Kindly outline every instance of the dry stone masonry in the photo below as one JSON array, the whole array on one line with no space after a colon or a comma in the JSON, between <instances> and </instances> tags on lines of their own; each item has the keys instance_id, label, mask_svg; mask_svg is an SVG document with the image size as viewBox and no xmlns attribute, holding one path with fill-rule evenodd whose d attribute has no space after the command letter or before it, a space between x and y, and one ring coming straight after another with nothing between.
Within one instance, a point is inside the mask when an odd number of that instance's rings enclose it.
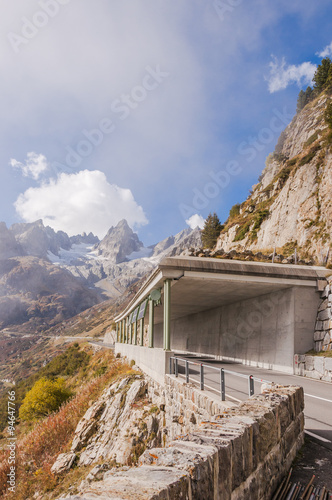
<instances>
[{"instance_id":1,"label":"dry stone masonry","mask_svg":"<svg viewBox=\"0 0 332 500\"><path fill-rule=\"evenodd\" d=\"M322 294L322 300L318 310L317 319L315 327L314 339L316 352L323 351L328 351L332 350L332 278L329 278L328 283L325 288Z\"/></svg>"},{"instance_id":2,"label":"dry stone masonry","mask_svg":"<svg viewBox=\"0 0 332 500\"><path fill-rule=\"evenodd\" d=\"M138 376L126 378L113 384L88 411L77 427L70 454L60 455L53 467L53 472L60 473L67 467L96 463L94 467L80 484L77 490L61 500L73 499L90 500L99 498L123 500L172 499L269 500L302 444L304 435L303 390L295 387L277 387L255 396L235 407L210 398L190 385L182 384L169 375L164 387L149 379ZM126 457L133 457L133 449L141 455L137 467L121 466ZM143 435L146 447L137 449ZM123 439L127 448L124 453Z\"/></svg>"}]
</instances>

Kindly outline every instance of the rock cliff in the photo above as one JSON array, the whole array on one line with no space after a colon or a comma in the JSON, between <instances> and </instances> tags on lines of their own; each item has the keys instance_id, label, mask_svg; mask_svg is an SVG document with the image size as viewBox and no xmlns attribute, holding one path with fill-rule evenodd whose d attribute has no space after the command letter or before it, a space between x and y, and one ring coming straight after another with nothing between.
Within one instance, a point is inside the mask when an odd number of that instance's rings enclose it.
<instances>
[{"instance_id":1,"label":"rock cliff","mask_svg":"<svg viewBox=\"0 0 332 500\"><path fill-rule=\"evenodd\" d=\"M29 333L41 330L47 326L51 326L84 310L98 303L99 299L96 293L83 287L69 272L55 266L43 259L25 256L27 257L15 257L0 260L0 329L14 325L25 325L24 332Z\"/></svg>"},{"instance_id":2,"label":"rock cliff","mask_svg":"<svg viewBox=\"0 0 332 500\"><path fill-rule=\"evenodd\" d=\"M296 247L298 255L304 258L313 258L316 264L322 264L331 259L330 251L332 232L332 133L324 119L324 113L330 97L323 93L303 108L281 134L274 152L267 159L265 168L247 200L241 204L233 207L232 214L227 220L216 245L216 250L228 252L232 250L260 252L271 252L274 248L286 257L292 255Z\"/></svg>"},{"instance_id":3,"label":"rock cliff","mask_svg":"<svg viewBox=\"0 0 332 500\"><path fill-rule=\"evenodd\" d=\"M108 259L109 263L117 264L125 261L127 256L128 256L134 252L139 252L144 245L143 244L129 226L126 220L121 220L116 227L111 227L106 235L100 243L95 246L97 253Z\"/></svg>"}]
</instances>

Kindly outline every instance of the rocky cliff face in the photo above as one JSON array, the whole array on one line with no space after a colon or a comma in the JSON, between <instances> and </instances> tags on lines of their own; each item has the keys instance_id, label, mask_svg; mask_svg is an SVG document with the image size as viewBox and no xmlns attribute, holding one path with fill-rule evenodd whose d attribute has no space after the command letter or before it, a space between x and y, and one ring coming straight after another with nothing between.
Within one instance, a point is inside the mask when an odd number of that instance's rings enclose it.
<instances>
[{"instance_id":1,"label":"rocky cliff face","mask_svg":"<svg viewBox=\"0 0 332 500\"><path fill-rule=\"evenodd\" d=\"M10 231L16 241L21 247L23 251L23 255L31 255L44 258L47 257L48 250L54 254L58 255L60 248L68 250L71 246L70 240L67 234L62 231L55 232L52 228L44 226L42 220L31 223L23 223L13 224L10 229Z\"/></svg>"},{"instance_id":2,"label":"rocky cliff face","mask_svg":"<svg viewBox=\"0 0 332 500\"><path fill-rule=\"evenodd\" d=\"M97 303L102 292L102 297L118 298L133 284L142 278L149 272L167 255L178 255L186 251L189 247L198 248L201 243L200 231L187 229L171 237L152 247L146 248L129 226L125 220L120 221L116 227L112 227L101 242L92 233L71 237L61 231L55 232L51 227L45 227L40 220L33 223L26 223L15 224L8 229L4 223L0 223L0 328L28 323L29 332L35 325L39 329L43 323L48 327Z\"/></svg>"},{"instance_id":3,"label":"rocky cliff face","mask_svg":"<svg viewBox=\"0 0 332 500\"><path fill-rule=\"evenodd\" d=\"M8 258L23 255L23 250L18 243L13 235L8 229L4 222L0 222L0 258Z\"/></svg>"},{"instance_id":4,"label":"rocky cliff face","mask_svg":"<svg viewBox=\"0 0 332 500\"><path fill-rule=\"evenodd\" d=\"M116 227L111 227L107 234L100 243L95 246L97 254L107 258L110 263L117 264L125 261L127 256L128 256L134 252L139 252L144 245L139 239L136 233L133 232L129 226L126 220L121 220Z\"/></svg>"},{"instance_id":5,"label":"rocky cliff face","mask_svg":"<svg viewBox=\"0 0 332 500\"><path fill-rule=\"evenodd\" d=\"M275 248L285 256L289 256L297 248L298 254L304 258L313 258L316 263L322 264L326 258L331 244L332 228L332 143L331 132L324 120L324 113L329 97L323 94L307 105L282 132L275 150L268 158L258 184L253 187L253 191L246 201L239 206L228 219L216 245L216 250L223 250L227 252L234 250L241 251L245 250L269 252Z\"/></svg>"},{"instance_id":6,"label":"rocky cliff face","mask_svg":"<svg viewBox=\"0 0 332 500\"><path fill-rule=\"evenodd\" d=\"M29 333L42 330L76 314L98 303L99 299L96 293L86 288L81 284L68 272L51 264L47 260L31 257L19 257L0 260L0 329L15 325L24 325L24 332Z\"/></svg>"}]
</instances>

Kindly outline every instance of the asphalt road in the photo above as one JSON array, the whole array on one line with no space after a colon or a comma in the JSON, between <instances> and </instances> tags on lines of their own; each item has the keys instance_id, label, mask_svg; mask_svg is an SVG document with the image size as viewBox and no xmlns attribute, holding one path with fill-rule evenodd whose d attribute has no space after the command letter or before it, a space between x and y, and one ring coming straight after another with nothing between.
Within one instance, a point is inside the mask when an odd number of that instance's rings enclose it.
<instances>
[{"instance_id":1,"label":"asphalt road","mask_svg":"<svg viewBox=\"0 0 332 500\"><path fill-rule=\"evenodd\" d=\"M195 358L192 356L183 356L181 353L178 357L199 363L203 363L212 366L239 373L247 377L238 377L225 372L226 392L226 401L239 402L248 398L249 394L248 385L249 387L248 378L251 375L258 379L274 382L277 384L303 386L305 395L305 430L307 434L316 439L322 444L332 450L332 384L327 382L318 381L304 377L293 375L289 375L281 372L247 366L237 363L222 361L217 361L205 358ZM204 383L209 390L220 391L220 372L212 368L204 368ZM190 369L190 381L199 384L200 377L198 365L189 365ZM184 362L179 362L179 376L184 378ZM255 381L255 393L260 393L261 382Z\"/></svg>"}]
</instances>

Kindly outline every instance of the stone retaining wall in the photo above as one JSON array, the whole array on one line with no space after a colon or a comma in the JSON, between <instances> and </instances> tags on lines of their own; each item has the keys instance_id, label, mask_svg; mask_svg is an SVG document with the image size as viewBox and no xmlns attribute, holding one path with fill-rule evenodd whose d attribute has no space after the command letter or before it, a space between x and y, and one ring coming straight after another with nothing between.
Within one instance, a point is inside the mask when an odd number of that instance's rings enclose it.
<instances>
[{"instance_id":1,"label":"stone retaining wall","mask_svg":"<svg viewBox=\"0 0 332 500\"><path fill-rule=\"evenodd\" d=\"M145 466L172 467L173 472L187 471L187 482L182 477L177 486L172 485L173 498L179 498L198 499L242 500L247 499L256 500L270 499L280 480L289 468L304 439L304 397L302 388L288 387L280 387L252 397L239 405L221 401L211 393L202 392L192 384L184 384L173 376L166 376L164 387L149 379L149 398L160 407L165 404L166 411L167 445L164 449L147 450L140 459L139 464ZM162 494L154 498L164 498Z\"/></svg>"},{"instance_id":2,"label":"stone retaining wall","mask_svg":"<svg viewBox=\"0 0 332 500\"><path fill-rule=\"evenodd\" d=\"M177 412L182 414L184 427L191 412L190 401L195 405L202 404L202 420L191 432L180 435L169 443L168 447L147 449L139 459L139 467L131 467L115 468L103 474L102 480L93 482L83 491L85 495L65 498L80 498L88 500L98 498L125 500L133 499L138 500L178 499L199 500L270 500L282 478L288 470L304 440L303 392L302 388L292 387L278 387L264 394L255 395L235 408L220 408L220 412L214 402L210 403L206 400L196 400L196 392L189 387L182 390L177 384L182 385L177 381L167 380L165 401L161 390L156 383L151 391L152 396L162 407L174 403ZM216 414L207 421L203 420L204 414ZM175 398L175 389L181 393Z\"/></svg>"},{"instance_id":3,"label":"stone retaining wall","mask_svg":"<svg viewBox=\"0 0 332 500\"><path fill-rule=\"evenodd\" d=\"M332 382L332 358L320 356L299 355L295 355L294 360L294 372L295 374L329 382Z\"/></svg>"},{"instance_id":4,"label":"stone retaining wall","mask_svg":"<svg viewBox=\"0 0 332 500\"><path fill-rule=\"evenodd\" d=\"M323 350L327 351L332 349L332 279L328 278L328 283L323 292L321 297L322 299L318 309L317 318L314 335L314 346L316 353Z\"/></svg>"},{"instance_id":5,"label":"stone retaining wall","mask_svg":"<svg viewBox=\"0 0 332 500\"><path fill-rule=\"evenodd\" d=\"M165 384L161 385L152 379L148 378L148 394L149 398L159 409L164 410L164 426L167 430L167 434L164 439L164 444L167 444L181 434L186 434L196 431L198 425L205 421L213 420L217 416L222 414L228 409L237 406L233 403L227 402L222 402L220 398L214 394L208 391L201 391L193 384L187 384L183 383L171 375L166 375L165 380Z\"/></svg>"}]
</instances>

